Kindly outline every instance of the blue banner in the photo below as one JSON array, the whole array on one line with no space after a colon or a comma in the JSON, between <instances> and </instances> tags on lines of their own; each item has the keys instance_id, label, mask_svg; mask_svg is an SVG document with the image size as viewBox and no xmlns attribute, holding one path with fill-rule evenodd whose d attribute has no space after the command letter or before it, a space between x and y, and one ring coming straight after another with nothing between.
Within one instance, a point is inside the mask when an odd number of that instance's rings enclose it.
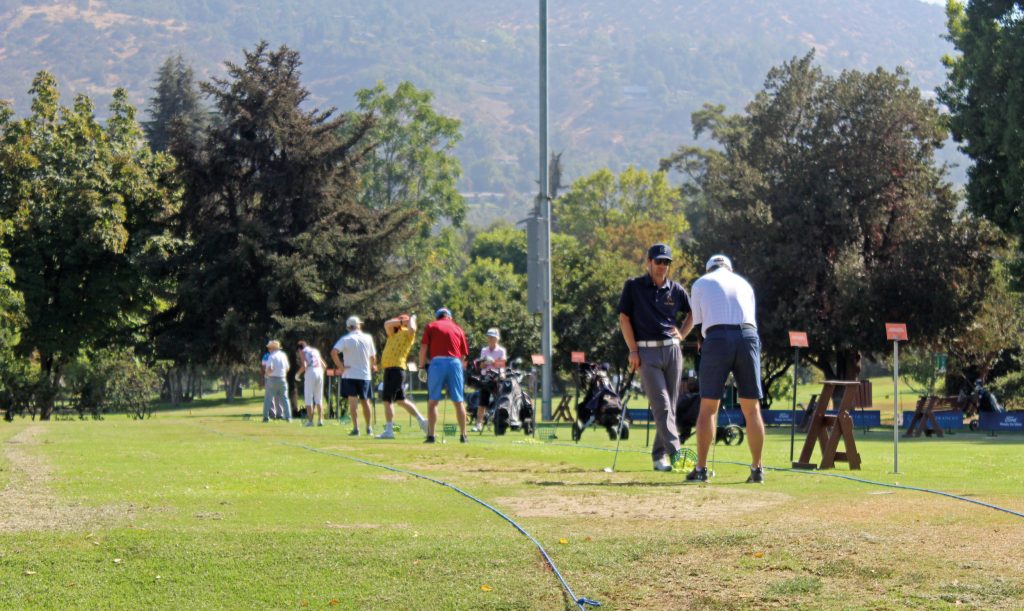
<instances>
[{"instance_id":1,"label":"blue banner","mask_svg":"<svg viewBox=\"0 0 1024 611\"><path fill-rule=\"evenodd\" d=\"M980 429L990 431L1024 432L1024 412L1016 411L1007 413L985 412L979 414L979 423Z\"/></svg>"},{"instance_id":2,"label":"blue banner","mask_svg":"<svg viewBox=\"0 0 1024 611\"><path fill-rule=\"evenodd\" d=\"M944 430L958 430L964 428L963 417L963 412L956 410L945 410L941 411L932 411L940 428ZM915 411L903 411L903 428L906 429L909 425L914 415Z\"/></svg>"}]
</instances>

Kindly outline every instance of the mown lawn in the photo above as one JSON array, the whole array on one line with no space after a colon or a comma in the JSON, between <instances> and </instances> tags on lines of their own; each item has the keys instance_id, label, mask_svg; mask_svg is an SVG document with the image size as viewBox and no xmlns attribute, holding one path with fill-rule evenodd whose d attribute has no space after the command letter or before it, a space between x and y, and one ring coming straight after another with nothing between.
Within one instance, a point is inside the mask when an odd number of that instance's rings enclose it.
<instances>
[{"instance_id":1,"label":"mown lawn","mask_svg":"<svg viewBox=\"0 0 1024 611\"><path fill-rule=\"evenodd\" d=\"M557 440L531 440L519 434L474 436L469 444L425 444L407 425L396 441L347 437L348 425L305 429L297 423L260 423L256 399L243 404L160 412L142 423L111 415L104 421L16 422L0 426L0 486L0 608L563 608L572 605L530 542L496 515L447 487L349 459L360 459L428 475L457 485L505 512L539 540L577 595L597 599L607 608L1018 608L1024 595L1024 521L1019 517L940 496L868 485L817 474L771 471L765 486L745 486L747 447L716 447L716 478L707 486L683 486L681 475L652 472L642 426L623 445L615 474L604 473L614 445L601 430L588 431L576 447L563 427ZM864 470L852 473L842 464L833 473L944 491L1024 512L1023 437L963 433L944 439L913 439L900 443L900 475L892 475L892 433L857 431ZM780 468L789 464L789 429L770 432L765 463Z\"/></svg>"}]
</instances>

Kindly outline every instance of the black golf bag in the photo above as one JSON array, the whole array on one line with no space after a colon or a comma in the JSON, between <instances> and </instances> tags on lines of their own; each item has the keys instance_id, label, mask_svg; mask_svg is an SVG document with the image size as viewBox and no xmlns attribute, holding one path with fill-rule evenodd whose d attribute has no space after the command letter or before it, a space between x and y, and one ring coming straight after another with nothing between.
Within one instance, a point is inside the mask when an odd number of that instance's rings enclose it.
<instances>
[{"instance_id":1,"label":"black golf bag","mask_svg":"<svg viewBox=\"0 0 1024 611\"><path fill-rule=\"evenodd\" d=\"M577 405L577 414L572 430L573 440L578 442L584 430L593 425L599 425L605 428L611 440L617 439L621 419L626 418L621 424L621 439L629 439L629 417L624 412L622 393L627 390L632 380L632 374L616 389L608 375L608 364L588 363L580 363L579 372L581 388L585 389L583 400Z\"/></svg>"},{"instance_id":2,"label":"black golf bag","mask_svg":"<svg viewBox=\"0 0 1024 611\"><path fill-rule=\"evenodd\" d=\"M676 416L677 428L681 444L685 444L688 438L692 436L700 411L700 402L699 385L697 379L684 377L682 381L676 408ZM742 442L745 435L743 428L729 420L726 424L717 423L715 443L722 441L727 445L734 445Z\"/></svg>"},{"instance_id":3,"label":"black golf bag","mask_svg":"<svg viewBox=\"0 0 1024 611\"><path fill-rule=\"evenodd\" d=\"M480 390L486 390L490 396L489 405L485 406L484 424L492 423L496 435L504 435L508 429L523 430L524 434L529 435L533 433L535 422L532 401L521 385L523 372L512 369L491 369L479 375L469 375L469 382L479 389L470 395L467 402L473 414L480 406Z\"/></svg>"}]
</instances>

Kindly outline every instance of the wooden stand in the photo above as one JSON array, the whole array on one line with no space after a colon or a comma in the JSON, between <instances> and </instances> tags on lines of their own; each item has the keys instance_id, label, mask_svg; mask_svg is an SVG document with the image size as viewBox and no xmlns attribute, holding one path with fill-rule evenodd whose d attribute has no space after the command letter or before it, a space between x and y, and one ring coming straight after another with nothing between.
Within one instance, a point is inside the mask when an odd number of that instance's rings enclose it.
<instances>
[{"instance_id":1,"label":"wooden stand","mask_svg":"<svg viewBox=\"0 0 1024 611\"><path fill-rule=\"evenodd\" d=\"M946 397L930 396L920 398L916 406L914 414L904 435L906 437L918 437L923 433L929 436L933 434L939 437L944 437L944 433L934 414L936 409L942 407L950 409L961 409L956 397Z\"/></svg>"},{"instance_id":2,"label":"wooden stand","mask_svg":"<svg viewBox=\"0 0 1024 611\"><path fill-rule=\"evenodd\" d=\"M823 389L817 401L807 429L807 436L798 461L793 462L793 467L803 469L834 469L836 461L848 462L851 470L859 470L861 462L855 445L853 422L850 411L858 400L860 383L856 381L833 381L824 381ZM844 387L843 398L834 416L826 414L836 387ZM822 456L820 465L810 462L816 441L820 445ZM840 439L844 441L845 452L837 452Z\"/></svg>"},{"instance_id":3,"label":"wooden stand","mask_svg":"<svg viewBox=\"0 0 1024 611\"><path fill-rule=\"evenodd\" d=\"M568 395L563 395L561 401L552 415L551 422L557 422L561 421L566 422L575 422L575 417L570 412L570 405L572 398Z\"/></svg>"}]
</instances>

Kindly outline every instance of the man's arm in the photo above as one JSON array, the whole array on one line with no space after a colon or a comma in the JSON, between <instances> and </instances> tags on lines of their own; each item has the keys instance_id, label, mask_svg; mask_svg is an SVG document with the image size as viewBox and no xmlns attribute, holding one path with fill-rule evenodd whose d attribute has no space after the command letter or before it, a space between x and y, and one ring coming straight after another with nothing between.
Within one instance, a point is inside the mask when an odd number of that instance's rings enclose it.
<instances>
[{"instance_id":1,"label":"man's arm","mask_svg":"<svg viewBox=\"0 0 1024 611\"><path fill-rule=\"evenodd\" d=\"M377 372L378 370L376 355L371 355L370 358L371 372Z\"/></svg>"},{"instance_id":2,"label":"man's arm","mask_svg":"<svg viewBox=\"0 0 1024 611\"><path fill-rule=\"evenodd\" d=\"M679 339L682 340L688 335L693 328L693 313L691 312L687 314L687 315L682 324L678 329Z\"/></svg>"},{"instance_id":3,"label":"man's arm","mask_svg":"<svg viewBox=\"0 0 1024 611\"><path fill-rule=\"evenodd\" d=\"M331 358L334 363L336 368L344 372L344 366L340 357L338 349L336 347L331 349Z\"/></svg>"},{"instance_id":4,"label":"man's arm","mask_svg":"<svg viewBox=\"0 0 1024 611\"><path fill-rule=\"evenodd\" d=\"M419 362L418 367L422 370L426 366L427 358L427 345L421 343L420 347L419 356Z\"/></svg>"},{"instance_id":5,"label":"man's arm","mask_svg":"<svg viewBox=\"0 0 1024 611\"><path fill-rule=\"evenodd\" d=\"M619 320L620 328L624 339L629 349L629 355L628 360L630 370L636 370L640 365L638 350L630 317L623 313L619 313Z\"/></svg>"},{"instance_id":6,"label":"man's arm","mask_svg":"<svg viewBox=\"0 0 1024 611\"><path fill-rule=\"evenodd\" d=\"M401 321L395 318L385 321L384 326L387 336L393 335L395 333L401 328Z\"/></svg>"}]
</instances>

